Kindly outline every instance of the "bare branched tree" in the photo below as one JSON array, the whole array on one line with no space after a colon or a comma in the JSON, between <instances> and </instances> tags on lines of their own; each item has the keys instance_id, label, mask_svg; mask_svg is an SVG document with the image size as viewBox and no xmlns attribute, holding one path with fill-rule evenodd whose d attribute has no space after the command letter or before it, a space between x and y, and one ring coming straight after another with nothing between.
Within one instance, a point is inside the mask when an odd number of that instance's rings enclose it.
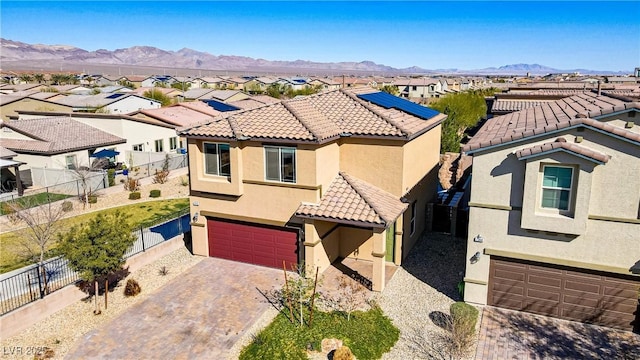
<instances>
[{"instance_id":1,"label":"bare branched tree","mask_svg":"<svg viewBox=\"0 0 640 360\"><path fill-rule=\"evenodd\" d=\"M26 201L22 202L13 202L9 204L12 211L12 216L16 221L26 225L17 231L19 239L18 243L18 247L15 251L17 255L27 259L37 260L40 272L46 284L46 272L44 266L45 257L47 252L63 228L61 221L64 215L61 204L49 203L40 205Z\"/></svg>"},{"instance_id":2,"label":"bare branched tree","mask_svg":"<svg viewBox=\"0 0 640 360\"><path fill-rule=\"evenodd\" d=\"M81 165L74 163L71 169L72 175L79 183L82 190L81 200L83 201L83 209L90 208L89 198L92 194L91 184L90 180L95 174L96 170L100 170L102 168L97 167L97 162L94 162L91 166L87 166Z\"/></svg>"}]
</instances>

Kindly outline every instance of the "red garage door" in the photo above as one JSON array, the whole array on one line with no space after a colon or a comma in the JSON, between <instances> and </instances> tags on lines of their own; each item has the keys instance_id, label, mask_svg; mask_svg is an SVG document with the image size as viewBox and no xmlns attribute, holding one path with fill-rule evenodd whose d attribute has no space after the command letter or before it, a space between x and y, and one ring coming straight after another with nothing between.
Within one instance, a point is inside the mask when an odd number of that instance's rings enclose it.
<instances>
[{"instance_id":1,"label":"red garage door","mask_svg":"<svg viewBox=\"0 0 640 360\"><path fill-rule=\"evenodd\" d=\"M294 229L271 227L256 224L240 223L214 219L208 219L208 239L210 256L276 268L282 268L284 260L288 269L297 264L298 256L298 232Z\"/></svg>"},{"instance_id":2,"label":"red garage door","mask_svg":"<svg viewBox=\"0 0 640 360\"><path fill-rule=\"evenodd\" d=\"M488 304L495 306L545 315L564 319L592 323L631 331L637 319L638 303L638 290L640 286L640 280L627 276L545 264L505 258L491 258L490 266Z\"/></svg>"}]
</instances>

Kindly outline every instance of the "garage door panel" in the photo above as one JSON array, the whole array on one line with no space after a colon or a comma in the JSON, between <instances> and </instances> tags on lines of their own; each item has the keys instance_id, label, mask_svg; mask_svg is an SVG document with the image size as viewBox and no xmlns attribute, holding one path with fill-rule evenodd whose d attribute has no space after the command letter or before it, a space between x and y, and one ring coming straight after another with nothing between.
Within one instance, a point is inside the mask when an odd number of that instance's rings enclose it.
<instances>
[{"instance_id":1,"label":"garage door panel","mask_svg":"<svg viewBox=\"0 0 640 360\"><path fill-rule=\"evenodd\" d=\"M535 300L540 300L551 301L557 304L560 300L560 294L561 293L538 290L529 288L526 292L527 297L532 299Z\"/></svg>"},{"instance_id":2,"label":"garage door panel","mask_svg":"<svg viewBox=\"0 0 640 360\"><path fill-rule=\"evenodd\" d=\"M241 223L215 219L208 219L209 255L231 260L272 267L281 268L284 260L288 269L293 264L297 264L298 255L297 254L298 245L297 230L266 226L255 224Z\"/></svg>"},{"instance_id":3,"label":"garage door panel","mask_svg":"<svg viewBox=\"0 0 640 360\"><path fill-rule=\"evenodd\" d=\"M527 299L522 303L526 304L524 308L518 310L523 310L525 311L543 315L552 316L558 316L558 302L529 299Z\"/></svg>"},{"instance_id":4,"label":"garage door panel","mask_svg":"<svg viewBox=\"0 0 640 360\"><path fill-rule=\"evenodd\" d=\"M631 331L637 307L637 293L640 281L619 275L598 272L558 266L548 266L544 264L505 258L491 258L490 266L488 304L495 306L524 311L571 320L594 323Z\"/></svg>"},{"instance_id":5,"label":"garage door panel","mask_svg":"<svg viewBox=\"0 0 640 360\"><path fill-rule=\"evenodd\" d=\"M528 283L534 285L543 285L549 287L558 289L561 288L561 280L552 277L546 276L541 276L537 274L528 274L527 279Z\"/></svg>"},{"instance_id":6,"label":"garage door panel","mask_svg":"<svg viewBox=\"0 0 640 360\"><path fill-rule=\"evenodd\" d=\"M513 272L506 270L496 270L494 273L494 277L497 278L502 279L506 279L518 281L524 281L525 277L524 273L517 272Z\"/></svg>"},{"instance_id":7,"label":"garage door panel","mask_svg":"<svg viewBox=\"0 0 640 360\"><path fill-rule=\"evenodd\" d=\"M497 293L509 293L513 295L524 295L524 287L521 283L513 282L512 283L500 282L501 283L497 283L491 288Z\"/></svg>"},{"instance_id":8,"label":"garage door panel","mask_svg":"<svg viewBox=\"0 0 640 360\"><path fill-rule=\"evenodd\" d=\"M589 283L579 282L574 279L568 279L565 281L564 288L567 290L574 290L584 293L601 294L601 288L600 284L596 283Z\"/></svg>"}]
</instances>

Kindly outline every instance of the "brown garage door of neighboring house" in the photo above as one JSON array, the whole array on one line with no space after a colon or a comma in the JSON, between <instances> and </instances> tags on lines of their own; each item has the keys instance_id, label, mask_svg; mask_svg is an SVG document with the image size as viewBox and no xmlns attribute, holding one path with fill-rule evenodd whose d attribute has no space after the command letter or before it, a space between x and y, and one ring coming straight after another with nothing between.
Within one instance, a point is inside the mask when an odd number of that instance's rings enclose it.
<instances>
[{"instance_id":1,"label":"brown garage door of neighboring house","mask_svg":"<svg viewBox=\"0 0 640 360\"><path fill-rule=\"evenodd\" d=\"M281 228L264 226L256 224L240 223L217 219L208 219L208 233L209 253L210 257L217 257L242 262L277 268L282 268L284 259L288 270L298 262L298 233L296 229Z\"/></svg>"},{"instance_id":2,"label":"brown garage door of neighboring house","mask_svg":"<svg viewBox=\"0 0 640 360\"><path fill-rule=\"evenodd\" d=\"M640 280L627 276L585 270L503 258L492 258L490 264L488 304L494 306L540 314L565 319L591 323L628 330L632 330L637 317L638 303L638 291Z\"/></svg>"}]
</instances>

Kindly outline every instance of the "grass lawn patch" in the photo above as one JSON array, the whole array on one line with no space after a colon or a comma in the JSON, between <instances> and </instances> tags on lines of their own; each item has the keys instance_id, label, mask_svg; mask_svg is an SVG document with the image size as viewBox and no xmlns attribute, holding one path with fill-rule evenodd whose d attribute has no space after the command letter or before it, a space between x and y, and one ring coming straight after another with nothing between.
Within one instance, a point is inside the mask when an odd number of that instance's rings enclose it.
<instances>
[{"instance_id":1,"label":"grass lawn patch","mask_svg":"<svg viewBox=\"0 0 640 360\"><path fill-rule=\"evenodd\" d=\"M0 215L7 215L9 208L9 204L15 203L23 207L26 205L29 207L33 207L45 204L51 202L62 200L73 196L71 195L51 193L39 193L37 194L20 197L13 201L6 201L0 202Z\"/></svg>"},{"instance_id":2,"label":"grass lawn patch","mask_svg":"<svg viewBox=\"0 0 640 360\"><path fill-rule=\"evenodd\" d=\"M368 311L354 311L349 322L345 313L339 312L314 312L312 327L292 323L287 314L289 309L285 309L278 314L274 321L256 336L251 344L248 345L241 351L240 360L257 359L308 359L306 349L310 347L320 352L322 338L336 338L342 340L344 345L349 347L357 359L380 359L382 354L389 351L399 338L399 331L383 313L379 307L375 307Z\"/></svg>"},{"instance_id":3,"label":"grass lawn patch","mask_svg":"<svg viewBox=\"0 0 640 360\"><path fill-rule=\"evenodd\" d=\"M88 221L100 213L108 214L117 212L124 213L126 218L134 225L134 228L149 227L163 222L169 220L179 214L183 214L189 211L189 198L183 198L177 199L153 201L128 205L99 211L64 219L62 221L65 229L69 229L74 225L80 224ZM30 259L22 259L12 250L20 246L20 235L18 231L0 234L0 247L2 250L0 253L0 273L4 273L25 266L34 262ZM54 244L49 250L53 250Z\"/></svg>"}]
</instances>

